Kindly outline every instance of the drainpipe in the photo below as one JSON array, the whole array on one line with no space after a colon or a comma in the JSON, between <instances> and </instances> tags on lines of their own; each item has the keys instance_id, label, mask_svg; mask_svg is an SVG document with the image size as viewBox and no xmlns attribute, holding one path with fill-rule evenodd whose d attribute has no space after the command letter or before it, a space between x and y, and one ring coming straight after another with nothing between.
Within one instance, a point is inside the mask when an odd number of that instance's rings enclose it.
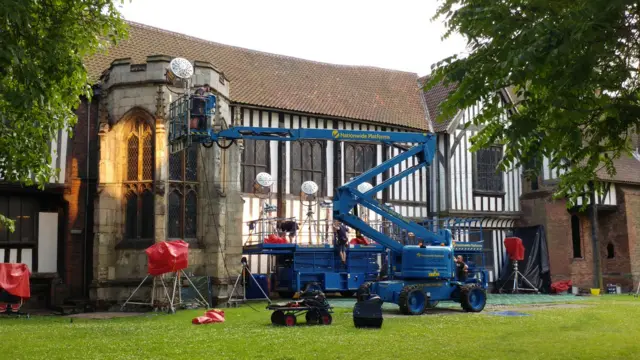
<instances>
[{"instance_id":1,"label":"drainpipe","mask_svg":"<svg viewBox=\"0 0 640 360\"><path fill-rule=\"evenodd\" d=\"M600 253L600 249L597 234L598 225L597 212L597 206L595 192L595 187L593 182L590 182L589 185L591 192L590 198L591 206L591 221L592 243L592 247L594 266L594 288L600 289L602 284L602 278Z\"/></svg>"},{"instance_id":2,"label":"drainpipe","mask_svg":"<svg viewBox=\"0 0 640 360\"><path fill-rule=\"evenodd\" d=\"M87 135L86 139L87 141L85 185L86 187L85 210L84 221L84 233L83 256L83 294L88 297L88 282L87 259L88 242L89 228L88 230L89 218L90 192L90 163L91 155L90 151L91 115L92 106L91 101L87 100L87 128L86 126ZM91 91L94 91L94 97L100 94L100 90L94 87Z\"/></svg>"}]
</instances>

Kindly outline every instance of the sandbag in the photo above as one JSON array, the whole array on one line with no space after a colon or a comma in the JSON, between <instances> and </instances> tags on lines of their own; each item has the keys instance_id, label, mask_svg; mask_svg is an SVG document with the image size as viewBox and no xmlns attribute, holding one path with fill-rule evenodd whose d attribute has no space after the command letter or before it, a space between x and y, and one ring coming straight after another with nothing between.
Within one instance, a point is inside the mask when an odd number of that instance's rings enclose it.
<instances>
[{"instance_id":1,"label":"sandbag","mask_svg":"<svg viewBox=\"0 0 640 360\"><path fill-rule=\"evenodd\" d=\"M215 309L210 310L206 311L204 316L197 317L192 320L192 324L197 324L195 325L203 324L216 323L220 323L225 321L225 316L223 310Z\"/></svg>"}]
</instances>

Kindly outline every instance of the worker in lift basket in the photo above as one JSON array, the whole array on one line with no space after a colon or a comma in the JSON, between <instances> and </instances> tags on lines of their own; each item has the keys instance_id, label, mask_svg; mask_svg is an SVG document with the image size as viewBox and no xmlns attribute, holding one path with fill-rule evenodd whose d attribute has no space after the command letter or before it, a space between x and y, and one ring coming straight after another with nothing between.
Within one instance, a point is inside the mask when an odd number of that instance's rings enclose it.
<instances>
[{"instance_id":1,"label":"worker in lift basket","mask_svg":"<svg viewBox=\"0 0 640 360\"><path fill-rule=\"evenodd\" d=\"M334 240L336 248L339 252L342 263L346 265L346 247L348 240L348 229L345 225L335 220L333 225L334 231Z\"/></svg>"},{"instance_id":2,"label":"worker in lift basket","mask_svg":"<svg viewBox=\"0 0 640 360\"><path fill-rule=\"evenodd\" d=\"M467 278L468 268L467 264L464 261L462 256L458 255L455 259L457 277L459 281L466 281Z\"/></svg>"}]
</instances>

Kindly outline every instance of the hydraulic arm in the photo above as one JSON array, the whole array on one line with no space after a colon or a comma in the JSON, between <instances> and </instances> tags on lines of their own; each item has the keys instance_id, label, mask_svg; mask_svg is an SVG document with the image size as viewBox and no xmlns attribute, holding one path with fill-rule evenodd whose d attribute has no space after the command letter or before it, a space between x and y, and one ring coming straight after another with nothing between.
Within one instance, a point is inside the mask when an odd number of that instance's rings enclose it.
<instances>
[{"instance_id":1,"label":"hydraulic arm","mask_svg":"<svg viewBox=\"0 0 640 360\"><path fill-rule=\"evenodd\" d=\"M210 139L217 143L223 140L251 139L257 140L292 141L307 139L360 142L364 141L381 143L401 148L405 151L356 177L338 188L334 198L333 214L334 218L352 227L373 240L398 254L402 254L403 245L372 227L350 212L358 204L370 209L408 232L412 232L426 244L450 246L451 240L446 232L435 234L414 222L404 218L399 214L380 204L375 197L377 193L406 177L427 166L431 163L435 152L436 138L433 133L416 133L317 129L281 129L254 127L234 127L217 132L209 131ZM363 193L361 185L399 164L413 156L418 160L414 165L368 190ZM403 144L414 144L409 148L405 148Z\"/></svg>"}]
</instances>

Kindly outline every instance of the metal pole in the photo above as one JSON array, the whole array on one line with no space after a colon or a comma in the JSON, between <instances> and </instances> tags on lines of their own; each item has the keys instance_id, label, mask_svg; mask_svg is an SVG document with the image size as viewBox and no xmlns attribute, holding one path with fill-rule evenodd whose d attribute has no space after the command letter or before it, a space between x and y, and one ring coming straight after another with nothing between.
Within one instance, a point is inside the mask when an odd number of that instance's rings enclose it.
<instances>
[{"instance_id":1,"label":"metal pole","mask_svg":"<svg viewBox=\"0 0 640 360\"><path fill-rule=\"evenodd\" d=\"M597 235L598 224L597 213L597 206L594 183L590 182L589 184L591 192L590 196L591 210L591 221L592 243L592 247L594 267L594 288L600 289L602 284L602 280L600 252L600 248Z\"/></svg>"}]
</instances>

